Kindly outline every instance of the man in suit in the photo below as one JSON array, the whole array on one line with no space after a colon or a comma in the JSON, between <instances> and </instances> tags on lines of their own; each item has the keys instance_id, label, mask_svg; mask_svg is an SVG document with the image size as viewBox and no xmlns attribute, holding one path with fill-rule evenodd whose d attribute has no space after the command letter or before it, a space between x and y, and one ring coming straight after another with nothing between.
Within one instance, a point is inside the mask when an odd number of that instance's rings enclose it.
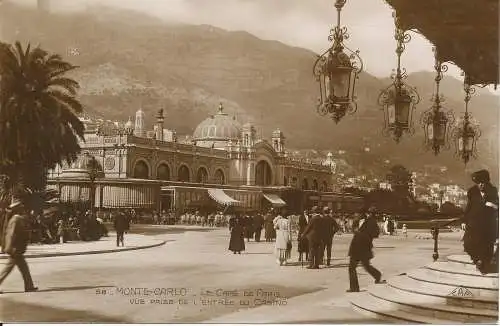
<instances>
[{"instance_id":1,"label":"man in suit","mask_svg":"<svg viewBox=\"0 0 500 326\"><path fill-rule=\"evenodd\" d=\"M309 255L310 263L307 269L318 269L321 262L322 250L323 250L324 228L323 218L322 217L317 206L312 208L312 216L306 228L301 236L308 238L309 248Z\"/></svg>"},{"instance_id":2,"label":"man in suit","mask_svg":"<svg viewBox=\"0 0 500 326\"><path fill-rule=\"evenodd\" d=\"M322 257L326 249L326 265L330 267L333 238L335 234L340 228L338 224L333 217L330 211L329 207L324 207L323 212L324 236L323 242L324 248L322 251Z\"/></svg>"},{"instance_id":3,"label":"man in suit","mask_svg":"<svg viewBox=\"0 0 500 326\"><path fill-rule=\"evenodd\" d=\"M475 185L468 190L467 196L468 200L464 216L464 221L466 225L463 241L464 241L464 249L470 256L479 271L484 274L488 272L490 263L494 255L494 244L498 236L498 209L499 201L497 188L490 183L490 178L488 170L480 170L472 174L472 179Z\"/></svg>"},{"instance_id":4,"label":"man in suit","mask_svg":"<svg viewBox=\"0 0 500 326\"><path fill-rule=\"evenodd\" d=\"M30 271L24 256L29 241L29 237L27 228L28 220L25 205L21 199L14 196L8 209L11 217L7 220L7 225L5 231L2 251L8 254L8 259L3 270L0 273L0 285L10 273L16 265L23 276L25 292L33 292L38 290L38 288L34 286Z\"/></svg>"},{"instance_id":5,"label":"man in suit","mask_svg":"<svg viewBox=\"0 0 500 326\"><path fill-rule=\"evenodd\" d=\"M356 269L357 266L360 262L366 271L375 279L375 283L386 283L382 280L382 276L381 272L371 265L370 261L373 257L373 239L379 237L380 230L374 214L376 210L374 207L370 207L366 216L366 218L360 221L358 230L354 235L349 248L348 255L350 258L349 266L348 270L350 283L350 288L347 292L359 292L359 284Z\"/></svg>"},{"instance_id":6,"label":"man in suit","mask_svg":"<svg viewBox=\"0 0 500 326\"><path fill-rule=\"evenodd\" d=\"M254 226L255 234L254 232L255 238L255 242L260 242L261 236L261 232L264 225L264 219L262 216L262 214L257 212L254 216L253 224Z\"/></svg>"},{"instance_id":7,"label":"man in suit","mask_svg":"<svg viewBox=\"0 0 500 326\"><path fill-rule=\"evenodd\" d=\"M116 239L116 243L118 247L120 244L124 247L124 233L129 230L129 221L127 217L123 211L120 211L116 216L114 222L114 226L116 233L117 238Z\"/></svg>"}]
</instances>

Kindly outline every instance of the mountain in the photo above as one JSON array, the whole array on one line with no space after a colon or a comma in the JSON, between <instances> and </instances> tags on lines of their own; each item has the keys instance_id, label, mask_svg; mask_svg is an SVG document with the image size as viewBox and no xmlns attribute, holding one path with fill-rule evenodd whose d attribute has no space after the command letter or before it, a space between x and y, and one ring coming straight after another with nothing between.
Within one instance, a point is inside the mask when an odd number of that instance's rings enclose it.
<instances>
[{"instance_id":1,"label":"mountain","mask_svg":"<svg viewBox=\"0 0 500 326\"><path fill-rule=\"evenodd\" d=\"M288 147L321 150L346 150L346 160L357 168L378 174L388 169L384 160L404 164L410 170L417 170L427 166L447 166L450 180L465 181L464 166L448 151L436 157L422 150L422 134L417 122L421 112L428 108L433 90L433 74L428 72L410 74L407 82L417 88L422 98L416 114L416 134L397 144L381 135L383 115L376 103L380 90L389 83L389 79L378 79L363 72L357 84L358 110L354 115L346 117L337 125L331 120L318 115L315 108L318 87L311 73L316 54L308 50L289 46L276 41L262 40L246 32L229 32L212 26L171 24L136 12L97 7L78 13L50 14L4 2L0 10L1 38L9 42L17 40L39 44L44 48L64 55L73 63L80 66L73 77L79 81L82 87L80 96L89 113L111 119L126 119L142 106L151 124L158 108L164 107L166 112L166 125L180 134L191 134L199 122L215 112L219 102L223 102L227 111L243 122L253 122L265 137L270 137L271 131L278 127L286 134ZM479 90L470 103L471 111L482 125L483 134L490 135L495 134L498 109L498 98ZM491 148L498 148L498 137L483 137L480 141L480 159L469 164L468 169L485 167L497 172L497 154L489 154ZM458 116L463 110L463 94L460 81L446 77L443 83L443 92Z\"/></svg>"}]
</instances>

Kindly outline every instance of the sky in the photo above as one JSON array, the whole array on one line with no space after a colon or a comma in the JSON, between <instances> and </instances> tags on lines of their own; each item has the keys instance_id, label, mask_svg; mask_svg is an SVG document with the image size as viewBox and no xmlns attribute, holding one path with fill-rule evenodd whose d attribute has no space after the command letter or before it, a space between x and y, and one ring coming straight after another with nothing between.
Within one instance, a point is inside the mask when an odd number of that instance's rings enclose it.
<instances>
[{"instance_id":1,"label":"sky","mask_svg":"<svg viewBox=\"0 0 500 326\"><path fill-rule=\"evenodd\" d=\"M114 7L137 10L170 22L180 22L192 24L208 24L231 31L244 30L262 39L277 40L290 45L309 49L319 53L331 46L328 40L329 31L336 23L336 10L334 6L335 0L49 0L69 11L84 9L87 5L102 4ZM364 64L365 71L378 77L388 77L396 63L394 32L394 26L391 7L382 0L348 0L342 12L342 25L347 27L350 37L345 43L351 50L359 50ZM433 70L434 59L431 44L422 35L410 31L412 39L402 57L402 65L409 72ZM459 68L450 63L447 74L462 79ZM34 3L37 0L12 0L17 2ZM494 94L500 95L499 89Z\"/></svg>"}]
</instances>

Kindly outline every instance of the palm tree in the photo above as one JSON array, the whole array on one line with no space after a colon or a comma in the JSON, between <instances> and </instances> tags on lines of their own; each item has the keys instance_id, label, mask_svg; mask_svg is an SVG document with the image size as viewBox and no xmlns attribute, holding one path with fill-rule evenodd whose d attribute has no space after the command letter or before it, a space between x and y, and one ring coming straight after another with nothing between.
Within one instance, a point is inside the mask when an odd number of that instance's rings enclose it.
<instances>
[{"instance_id":1,"label":"palm tree","mask_svg":"<svg viewBox=\"0 0 500 326\"><path fill-rule=\"evenodd\" d=\"M39 47L33 48L28 44L24 50L18 41L14 46L0 42L0 174L6 175L9 179L9 188L22 182L28 188L36 191L44 189L46 182L46 173L48 169L53 168L65 160L69 164L75 160L80 150L78 138L83 140L84 126L77 116L83 109L82 105L76 98L76 92L79 87L78 82L63 76L77 67L65 61L58 54L50 54Z\"/></svg>"}]
</instances>

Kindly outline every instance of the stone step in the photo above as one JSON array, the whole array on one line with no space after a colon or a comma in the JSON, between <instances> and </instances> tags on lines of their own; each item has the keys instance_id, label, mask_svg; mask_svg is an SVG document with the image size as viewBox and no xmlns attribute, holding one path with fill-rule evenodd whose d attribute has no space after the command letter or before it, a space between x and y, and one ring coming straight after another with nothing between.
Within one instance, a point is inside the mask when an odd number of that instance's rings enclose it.
<instances>
[{"instance_id":1,"label":"stone step","mask_svg":"<svg viewBox=\"0 0 500 326\"><path fill-rule=\"evenodd\" d=\"M419 268L406 273L410 278L430 283L444 284L466 289L470 291L473 296L486 297L490 297L493 295L498 296L498 279L493 278L469 276L470 275L453 274L432 270L425 268Z\"/></svg>"},{"instance_id":2,"label":"stone step","mask_svg":"<svg viewBox=\"0 0 500 326\"><path fill-rule=\"evenodd\" d=\"M472 261L468 255L451 255L446 257L448 261L459 263L466 265L470 265L474 266L474 265Z\"/></svg>"},{"instance_id":3,"label":"stone step","mask_svg":"<svg viewBox=\"0 0 500 326\"><path fill-rule=\"evenodd\" d=\"M353 309L361 313L387 321L398 323L407 323L412 324L416 323L427 324L456 324L456 322L436 318L429 316L417 315L396 309L392 303L373 296L367 292L353 294L349 297Z\"/></svg>"},{"instance_id":4,"label":"stone step","mask_svg":"<svg viewBox=\"0 0 500 326\"><path fill-rule=\"evenodd\" d=\"M472 268L463 268L463 264L449 261L447 262L435 262L426 266L426 268L433 270L454 274L467 275L479 277L498 278L498 273L481 274L475 267L474 265L469 265L474 267Z\"/></svg>"},{"instance_id":5,"label":"stone step","mask_svg":"<svg viewBox=\"0 0 500 326\"><path fill-rule=\"evenodd\" d=\"M477 308L471 308L448 305L446 299L432 296L406 292L386 285L377 285L369 288L369 293L378 298L390 302L395 309L417 315L427 316L431 316L438 319L454 321L465 323L479 323L492 322L498 320L498 312L493 310Z\"/></svg>"},{"instance_id":6,"label":"stone step","mask_svg":"<svg viewBox=\"0 0 500 326\"><path fill-rule=\"evenodd\" d=\"M389 286L411 293L415 293L443 298L445 300L451 305L474 308L498 310L498 296L496 292L492 292L490 297L482 297L472 294L473 290L459 292L456 286L447 285L443 284L431 283L410 278L406 276L398 276L391 278L387 281Z\"/></svg>"}]
</instances>

